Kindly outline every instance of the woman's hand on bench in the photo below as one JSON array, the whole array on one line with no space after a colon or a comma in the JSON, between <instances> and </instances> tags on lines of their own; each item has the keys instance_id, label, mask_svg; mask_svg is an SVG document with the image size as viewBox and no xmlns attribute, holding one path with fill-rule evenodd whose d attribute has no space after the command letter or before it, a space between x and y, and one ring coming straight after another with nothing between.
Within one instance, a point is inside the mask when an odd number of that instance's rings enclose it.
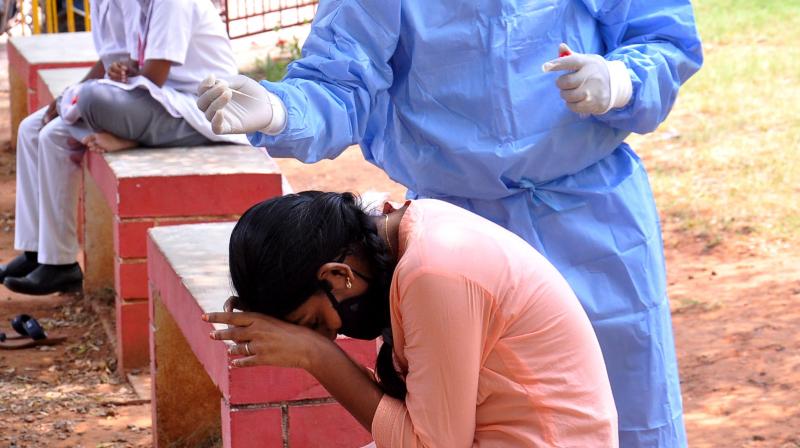
<instances>
[{"instance_id":1,"label":"woman's hand on bench","mask_svg":"<svg viewBox=\"0 0 800 448\"><path fill-rule=\"evenodd\" d=\"M215 340L230 340L237 343L228 350L231 354L245 356L233 360L232 364L237 367L264 365L302 368L315 377L319 383L360 422L365 429L370 430L375 413L383 394L375 380L374 374L356 363L332 341L309 328L279 320L259 313L245 312L223 312L203 314L203 320L213 323L228 324L228 329L211 331L210 337Z\"/></svg>"}]
</instances>

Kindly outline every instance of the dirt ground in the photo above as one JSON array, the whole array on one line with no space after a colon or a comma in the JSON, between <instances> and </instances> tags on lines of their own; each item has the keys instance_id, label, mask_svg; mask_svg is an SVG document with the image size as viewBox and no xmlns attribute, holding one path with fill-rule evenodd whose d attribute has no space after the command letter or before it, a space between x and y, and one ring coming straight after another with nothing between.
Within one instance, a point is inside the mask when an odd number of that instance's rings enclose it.
<instances>
[{"instance_id":1,"label":"dirt ground","mask_svg":"<svg viewBox=\"0 0 800 448\"><path fill-rule=\"evenodd\" d=\"M667 222L664 236L668 265L668 275L681 377L686 423L691 447L800 447L800 338L796 335L800 324L799 241L776 243L762 240L757 234L732 233L711 241L680 232ZM0 447L135 447L151 445L149 404L124 381L114 375L113 349L101 323L91 311L89 299L77 296L50 296L34 298L13 294L0 285L0 331L8 331L10 318L22 312L36 315L52 336L67 336L67 342L51 348L0 353ZM288 160L278 161L295 189L388 191L392 199L402 200L403 189L389 180L383 173L363 161L358 151L352 148L336 160L311 166ZM15 189L14 153L9 149L8 83L0 79L0 263L12 259Z\"/></svg>"}]
</instances>

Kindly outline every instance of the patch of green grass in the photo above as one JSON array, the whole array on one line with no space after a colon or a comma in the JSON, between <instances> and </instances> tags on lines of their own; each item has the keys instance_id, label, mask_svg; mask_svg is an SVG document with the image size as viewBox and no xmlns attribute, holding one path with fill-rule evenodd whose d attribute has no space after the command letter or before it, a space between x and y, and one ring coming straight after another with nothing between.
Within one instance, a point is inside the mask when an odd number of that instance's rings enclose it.
<instances>
[{"instance_id":1,"label":"patch of green grass","mask_svg":"<svg viewBox=\"0 0 800 448\"><path fill-rule=\"evenodd\" d=\"M245 74L248 76L259 81L264 79L275 82L282 80L286 74L287 66L291 61L284 59L273 59L268 56L263 59L259 58L255 61L253 70Z\"/></svg>"},{"instance_id":2,"label":"patch of green grass","mask_svg":"<svg viewBox=\"0 0 800 448\"><path fill-rule=\"evenodd\" d=\"M658 203L667 221L692 233L709 235L711 241L721 241L719 234L733 233L755 237L800 241L800 102L800 1L705 0L695 3L698 24L704 39L705 63L701 71L686 84L670 117L656 133L642 137L634 136L629 140L641 153L650 170Z\"/></svg>"},{"instance_id":3,"label":"patch of green grass","mask_svg":"<svg viewBox=\"0 0 800 448\"><path fill-rule=\"evenodd\" d=\"M673 304L677 304L673 310L673 314L681 314L687 312L704 312L711 311L721 308L721 302L713 300L709 301L701 301L686 297L679 297L676 298L674 296L671 300Z\"/></svg>"},{"instance_id":4,"label":"patch of green grass","mask_svg":"<svg viewBox=\"0 0 800 448\"><path fill-rule=\"evenodd\" d=\"M276 82L281 80L285 77L288 66L291 62L301 57L301 46L298 38L294 37L291 41L279 40L277 46L281 51L281 56L277 58L273 58L269 56L263 59L259 58L255 60L253 69L244 74L259 81L265 79L269 81Z\"/></svg>"},{"instance_id":5,"label":"patch of green grass","mask_svg":"<svg viewBox=\"0 0 800 448\"><path fill-rule=\"evenodd\" d=\"M752 43L753 41L782 39L789 32L797 36L800 23L800 0L694 0L693 4L700 33L705 42L728 43Z\"/></svg>"},{"instance_id":6,"label":"patch of green grass","mask_svg":"<svg viewBox=\"0 0 800 448\"><path fill-rule=\"evenodd\" d=\"M694 299L684 298L680 300L680 305L683 307L688 307L699 306L703 303L699 301Z\"/></svg>"}]
</instances>

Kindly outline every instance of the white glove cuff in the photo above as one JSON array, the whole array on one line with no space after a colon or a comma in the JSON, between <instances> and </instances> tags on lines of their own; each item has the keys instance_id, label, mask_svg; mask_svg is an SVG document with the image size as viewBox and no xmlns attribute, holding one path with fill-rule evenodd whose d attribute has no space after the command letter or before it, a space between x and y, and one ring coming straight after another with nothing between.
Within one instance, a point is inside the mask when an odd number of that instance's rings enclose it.
<instances>
[{"instance_id":1,"label":"white glove cuff","mask_svg":"<svg viewBox=\"0 0 800 448\"><path fill-rule=\"evenodd\" d=\"M627 67L623 61L616 60L614 61L606 61L609 72L611 99L609 107L604 113L616 108L622 108L628 104L632 95L632 82Z\"/></svg>"},{"instance_id":2,"label":"white glove cuff","mask_svg":"<svg viewBox=\"0 0 800 448\"><path fill-rule=\"evenodd\" d=\"M271 92L267 91L267 96L271 105L272 111L272 118L269 124L259 132L261 132L267 135L278 135L285 129L287 120L287 114L285 106L282 100L276 95Z\"/></svg>"}]
</instances>

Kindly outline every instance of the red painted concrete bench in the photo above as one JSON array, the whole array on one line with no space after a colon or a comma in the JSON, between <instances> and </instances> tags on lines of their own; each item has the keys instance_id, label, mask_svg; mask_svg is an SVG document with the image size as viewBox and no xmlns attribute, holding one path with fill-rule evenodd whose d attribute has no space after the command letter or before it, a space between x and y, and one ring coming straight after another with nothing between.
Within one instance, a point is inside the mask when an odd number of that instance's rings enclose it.
<instances>
[{"instance_id":1,"label":"red painted concrete bench","mask_svg":"<svg viewBox=\"0 0 800 448\"><path fill-rule=\"evenodd\" d=\"M147 264L150 287L151 336L150 341L154 446L158 447L177 446L205 446L221 438L224 448L275 447L361 447L371 441L371 436L308 374L302 370L267 367L230 368L226 342L211 340L208 335L214 326L201 320L203 312L221 311L224 302L231 293L227 249L233 223L212 223L153 228L149 231ZM336 342L357 362L372 366L376 355L376 342L341 338Z\"/></svg>"},{"instance_id":2,"label":"red painted concrete bench","mask_svg":"<svg viewBox=\"0 0 800 448\"><path fill-rule=\"evenodd\" d=\"M92 66L98 59L89 31L77 33L45 34L31 36L11 37L7 45L9 81L10 87L11 127L11 139L12 147L16 148L16 138L19 122L30 113L41 107L38 101L38 72L43 69L53 68L86 67Z\"/></svg>"},{"instance_id":3,"label":"red painted concrete bench","mask_svg":"<svg viewBox=\"0 0 800 448\"><path fill-rule=\"evenodd\" d=\"M215 145L189 148L134 149L104 154L88 152L84 160L83 205L83 242L85 275L84 290L87 294L98 296L113 290L116 306L116 341L119 372L148 365L148 333L146 243L146 230L152 227L178 224L234 220L250 206L268 197L284 194L285 183L276 163L263 152L247 146Z\"/></svg>"}]
</instances>

